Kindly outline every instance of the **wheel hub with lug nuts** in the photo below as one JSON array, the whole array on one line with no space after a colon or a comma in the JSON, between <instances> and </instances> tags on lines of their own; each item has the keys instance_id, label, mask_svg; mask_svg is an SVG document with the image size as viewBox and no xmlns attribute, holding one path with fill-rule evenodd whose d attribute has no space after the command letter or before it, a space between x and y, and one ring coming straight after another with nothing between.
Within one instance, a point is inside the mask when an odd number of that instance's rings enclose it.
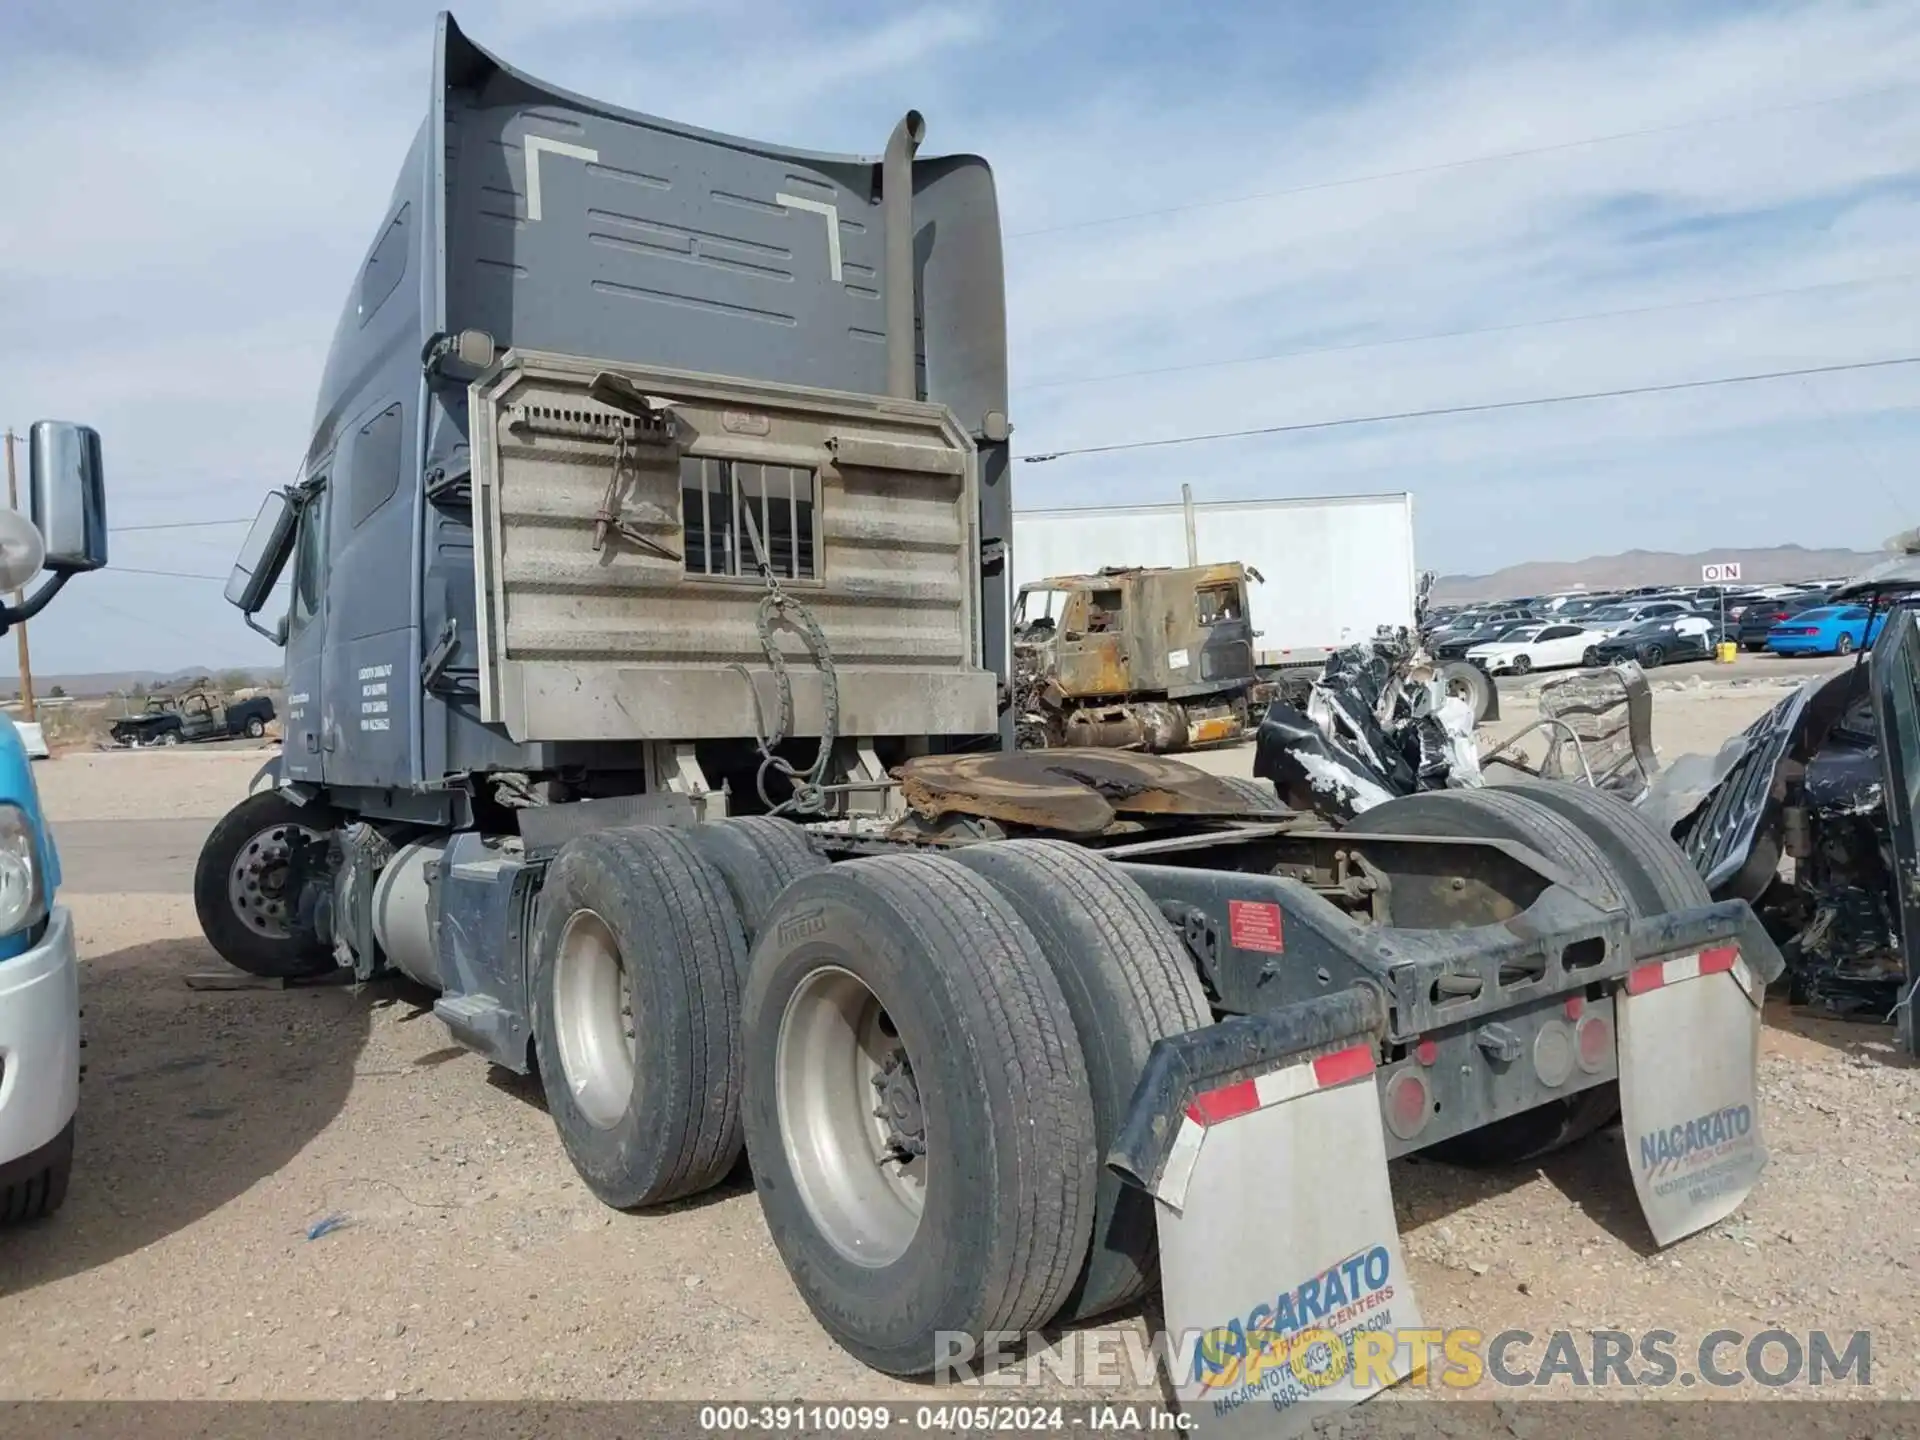
<instances>
[{"instance_id":1,"label":"wheel hub with lug nuts","mask_svg":"<svg viewBox=\"0 0 1920 1440\"><path fill-rule=\"evenodd\" d=\"M904 1162L926 1153L925 1120L917 1084L904 1050L896 1049L886 1056L881 1072L872 1077L871 1084L879 1092L881 1104L873 1113L886 1125L886 1142L890 1153L882 1159Z\"/></svg>"},{"instance_id":2,"label":"wheel hub with lug nuts","mask_svg":"<svg viewBox=\"0 0 1920 1440\"><path fill-rule=\"evenodd\" d=\"M270 939L287 939L291 932L289 875L292 846L296 838L307 841L319 840L318 833L302 827L281 824L262 829L241 846L229 869L228 900L234 914L253 932Z\"/></svg>"}]
</instances>

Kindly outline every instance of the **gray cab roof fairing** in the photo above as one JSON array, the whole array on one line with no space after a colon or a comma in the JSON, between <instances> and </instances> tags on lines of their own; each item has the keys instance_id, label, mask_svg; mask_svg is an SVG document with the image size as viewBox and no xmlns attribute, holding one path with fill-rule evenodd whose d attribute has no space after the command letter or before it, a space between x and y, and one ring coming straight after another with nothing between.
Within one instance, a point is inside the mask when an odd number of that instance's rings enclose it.
<instances>
[{"instance_id":1,"label":"gray cab roof fairing","mask_svg":"<svg viewBox=\"0 0 1920 1440\"><path fill-rule=\"evenodd\" d=\"M537 349L870 394L885 394L885 248L878 159L788 148L705 131L574 95L517 72L466 39L449 14L440 18L435 110L443 256L436 317L439 330L487 329L501 348ZM1004 298L997 205L986 162L962 156L916 160L914 222L926 397L947 403L969 432L1006 403Z\"/></svg>"},{"instance_id":2,"label":"gray cab roof fairing","mask_svg":"<svg viewBox=\"0 0 1920 1440\"><path fill-rule=\"evenodd\" d=\"M432 106L409 151L374 245L403 204L412 203L410 269L394 302L418 297L419 343L470 327L491 333L500 352L516 347L872 394L885 394L885 250L879 159L769 145L667 121L564 91L519 72L477 46L445 11L438 19ZM991 170L979 156L959 155L914 160L914 255L921 394L948 406L968 434L1007 406L1004 280L997 200ZM334 338L318 403L309 461L323 454L379 361L364 336L355 283Z\"/></svg>"}]
</instances>

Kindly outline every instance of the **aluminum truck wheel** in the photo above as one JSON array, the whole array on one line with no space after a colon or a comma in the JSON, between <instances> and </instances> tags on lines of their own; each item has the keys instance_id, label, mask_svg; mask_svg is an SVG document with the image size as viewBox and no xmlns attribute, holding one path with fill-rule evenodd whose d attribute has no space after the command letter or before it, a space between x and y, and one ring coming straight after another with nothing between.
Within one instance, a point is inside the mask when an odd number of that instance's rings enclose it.
<instances>
[{"instance_id":1,"label":"aluminum truck wheel","mask_svg":"<svg viewBox=\"0 0 1920 1440\"><path fill-rule=\"evenodd\" d=\"M619 944L604 919L592 909L575 910L564 922L554 963L552 991L555 1028L562 1071L587 1121L600 1129L612 1129L624 1113L634 1088L636 1044L630 982Z\"/></svg>"},{"instance_id":2,"label":"aluminum truck wheel","mask_svg":"<svg viewBox=\"0 0 1920 1440\"><path fill-rule=\"evenodd\" d=\"M228 812L209 835L197 860L194 879L195 908L204 935L223 959L245 972L271 978L289 978L317 974L336 968L331 950L295 924L298 901L291 862L295 840L323 844L337 820L332 811L317 805L298 806L279 792L270 790L250 795Z\"/></svg>"},{"instance_id":3,"label":"aluminum truck wheel","mask_svg":"<svg viewBox=\"0 0 1920 1440\"><path fill-rule=\"evenodd\" d=\"M265 724L258 716L250 718L246 723L245 732L249 738L259 739L265 736Z\"/></svg>"},{"instance_id":4,"label":"aluminum truck wheel","mask_svg":"<svg viewBox=\"0 0 1920 1440\"><path fill-rule=\"evenodd\" d=\"M918 1229L925 1206L928 1163L926 1121L912 1057L877 996L853 972L829 966L809 973L789 998L781 1024L775 1059L786 1160L822 1234L844 1255L860 1264L891 1264L903 1255Z\"/></svg>"},{"instance_id":5,"label":"aluminum truck wheel","mask_svg":"<svg viewBox=\"0 0 1920 1440\"><path fill-rule=\"evenodd\" d=\"M1593 890L1601 904L1618 905L1637 915L1630 878L1578 824L1515 787L1421 793L1396 799L1366 811L1344 828L1386 834L1511 840L1536 850ZM1423 1152L1444 1161L1485 1168L1519 1164L1571 1144L1609 1122L1619 1112L1618 1086L1608 1082L1438 1143ZM1455 918L1461 927L1484 923L1503 917L1462 913Z\"/></svg>"},{"instance_id":6,"label":"aluminum truck wheel","mask_svg":"<svg viewBox=\"0 0 1920 1440\"><path fill-rule=\"evenodd\" d=\"M746 941L721 876L676 832L656 826L585 833L565 843L549 869L537 901L532 950L532 998L536 1056L549 1110L570 1159L593 1194L612 1206L630 1208L680 1198L712 1186L730 1170L740 1152L739 972Z\"/></svg>"},{"instance_id":7,"label":"aluminum truck wheel","mask_svg":"<svg viewBox=\"0 0 1920 1440\"><path fill-rule=\"evenodd\" d=\"M994 883L1033 933L1061 988L1086 1058L1097 1151L1103 1156L1119 1129L1154 1041L1209 1025L1211 1010L1185 947L1159 910L1124 870L1086 849L1053 840L972 845L958 850L953 859ZM1157 1232L1153 1198L1101 1167L1090 1252L1056 1319L1064 1323L1085 1319L1136 1299L1153 1285L1157 1255Z\"/></svg>"},{"instance_id":8,"label":"aluminum truck wheel","mask_svg":"<svg viewBox=\"0 0 1920 1440\"><path fill-rule=\"evenodd\" d=\"M1059 1310L1086 1254L1099 1164L1084 1059L1065 999L1033 935L999 891L949 857L894 855L837 864L795 880L774 904L754 952L741 1014L748 1069L744 1115L749 1155L768 1228L799 1291L823 1326L858 1359L889 1374L924 1374L937 1367L941 1332L1025 1331Z\"/></svg>"},{"instance_id":9,"label":"aluminum truck wheel","mask_svg":"<svg viewBox=\"0 0 1920 1440\"><path fill-rule=\"evenodd\" d=\"M689 828L683 832L698 852L720 873L739 910L749 947L754 943L771 908L789 882L828 864L801 827L784 819L763 816L736 817Z\"/></svg>"},{"instance_id":10,"label":"aluminum truck wheel","mask_svg":"<svg viewBox=\"0 0 1920 1440\"><path fill-rule=\"evenodd\" d=\"M159 743L166 746L174 746L181 743L182 737L178 731L171 730L164 733L160 738Z\"/></svg>"}]
</instances>

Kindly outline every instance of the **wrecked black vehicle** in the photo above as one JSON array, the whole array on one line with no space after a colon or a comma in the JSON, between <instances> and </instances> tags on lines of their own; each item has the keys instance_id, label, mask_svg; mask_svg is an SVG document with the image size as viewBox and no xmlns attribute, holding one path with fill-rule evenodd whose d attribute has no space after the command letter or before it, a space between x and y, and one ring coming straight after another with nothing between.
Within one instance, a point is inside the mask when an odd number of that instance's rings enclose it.
<instances>
[{"instance_id":1,"label":"wrecked black vehicle","mask_svg":"<svg viewBox=\"0 0 1920 1440\"><path fill-rule=\"evenodd\" d=\"M1458 665L1440 664L1406 632L1386 632L1332 656L1301 705L1284 698L1270 705L1256 735L1255 778L1269 780L1288 807L1341 822L1395 798L1441 789L1475 787L1525 778L1557 780L1610 791L1630 803L1644 795L1657 769L1651 738L1651 697L1644 674L1634 664L1558 677L1539 689L1540 718L1482 754L1475 737L1476 707L1455 685Z\"/></svg>"},{"instance_id":2,"label":"wrecked black vehicle","mask_svg":"<svg viewBox=\"0 0 1920 1440\"><path fill-rule=\"evenodd\" d=\"M1920 800L1920 630L1912 609L1894 599L1920 589L1920 546L1901 545L1906 553L1863 574L1836 592L1892 612L1873 646L1843 671L1807 683L1711 756L1682 757L1661 774L1644 802L1646 811L1680 842L1718 900L1737 898L1750 902L1784 953L1792 1002L1846 1016L1898 1021L1906 1048L1920 1054L1920 1034L1909 1003L1920 975L1911 941L1920 911L1920 866L1916 865L1914 811Z\"/></svg>"}]
</instances>

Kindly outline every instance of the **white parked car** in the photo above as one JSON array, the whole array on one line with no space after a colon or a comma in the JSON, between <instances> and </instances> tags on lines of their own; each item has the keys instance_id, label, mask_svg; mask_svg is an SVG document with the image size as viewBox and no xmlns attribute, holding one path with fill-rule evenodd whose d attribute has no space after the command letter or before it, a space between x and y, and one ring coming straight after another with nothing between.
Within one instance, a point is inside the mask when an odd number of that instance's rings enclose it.
<instances>
[{"instance_id":1,"label":"white parked car","mask_svg":"<svg viewBox=\"0 0 1920 1440\"><path fill-rule=\"evenodd\" d=\"M1534 626L1514 633L1499 641L1473 647L1467 653L1467 661L1481 665L1490 674L1510 673L1523 676L1533 670L1577 666L1585 663L1588 650L1608 637L1606 631L1569 623Z\"/></svg>"}]
</instances>

